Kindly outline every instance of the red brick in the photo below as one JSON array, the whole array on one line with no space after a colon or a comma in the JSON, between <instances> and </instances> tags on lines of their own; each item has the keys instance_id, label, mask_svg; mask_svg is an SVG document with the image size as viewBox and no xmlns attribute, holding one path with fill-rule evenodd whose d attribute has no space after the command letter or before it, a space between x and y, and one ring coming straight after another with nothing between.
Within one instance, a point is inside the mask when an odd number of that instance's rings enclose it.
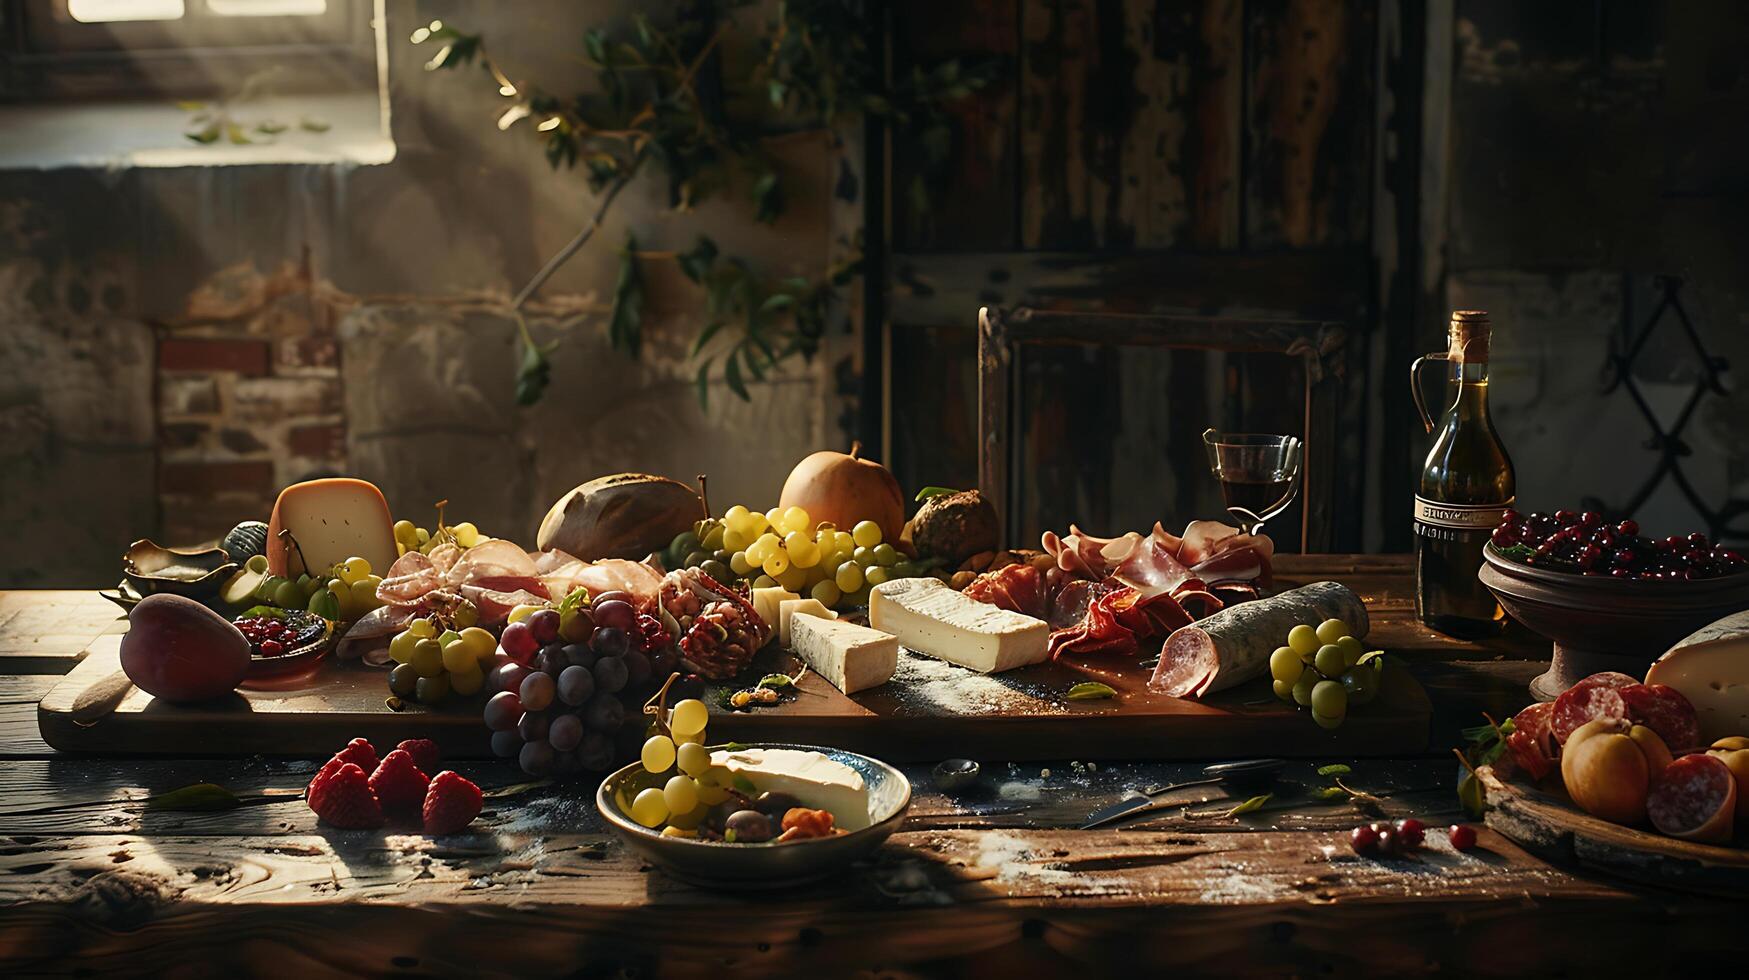
<instances>
[{"instance_id":1,"label":"red brick","mask_svg":"<svg viewBox=\"0 0 1749 980\"><path fill-rule=\"evenodd\" d=\"M160 493L208 496L230 492L252 493L266 495L272 493L276 485L273 462L268 461L238 461L234 462L183 462L163 464L160 469Z\"/></svg>"},{"instance_id":2,"label":"red brick","mask_svg":"<svg viewBox=\"0 0 1749 980\"><path fill-rule=\"evenodd\" d=\"M169 338L162 340L159 348L159 369L170 371L227 371L249 376L261 376L268 372L270 357L269 344L265 341L253 340L209 340Z\"/></svg>"},{"instance_id":3,"label":"red brick","mask_svg":"<svg viewBox=\"0 0 1749 980\"><path fill-rule=\"evenodd\" d=\"M160 425L159 434L159 446L170 449L191 449L201 444L211 427L206 424L198 422L168 422Z\"/></svg>"},{"instance_id":4,"label":"red brick","mask_svg":"<svg viewBox=\"0 0 1749 980\"><path fill-rule=\"evenodd\" d=\"M344 458L345 452L345 429L342 422L292 427L288 434L288 445L293 453L301 456L334 459Z\"/></svg>"}]
</instances>

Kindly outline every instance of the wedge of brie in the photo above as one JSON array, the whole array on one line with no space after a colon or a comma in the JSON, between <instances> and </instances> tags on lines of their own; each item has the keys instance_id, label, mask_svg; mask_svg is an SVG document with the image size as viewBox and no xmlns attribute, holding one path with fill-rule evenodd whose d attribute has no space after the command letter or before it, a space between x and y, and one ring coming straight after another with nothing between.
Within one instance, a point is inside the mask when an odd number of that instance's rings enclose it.
<instances>
[{"instance_id":1,"label":"wedge of brie","mask_svg":"<svg viewBox=\"0 0 1749 980\"><path fill-rule=\"evenodd\" d=\"M878 630L830 618L823 618L803 612L794 612L790 618L791 649L811 669L846 694L881 685L890 680L896 669L898 657L898 639Z\"/></svg>"},{"instance_id":2,"label":"wedge of brie","mask_svg":"<svg viewBox=\"0 0 1749 980\"><path fill-rule=\"evenodd\" d=\"M868 793L862 776L850 767L821 753L808 750L776 748L749 748L734 750L718 750L711 754L711 766L726 769L733 780L751 785L753 795L766 792L785 793L796 797L805 807L830 811L836 825L849 832L870 826Z\"/></svg>"},{"instance_id":3,"label":"wedge of brie","mask_svg":"<svg viewBox=\"0 0 1749 980\"><path fill-rule=\"evenodd\" d=\"M985 673L994 673L1041 662L1046 658L1050 628L1044 621L966 597L933 577L891 580L877 585L871 593L870 622L875 629L894 635L905 648Z\"/></svg>"}]
</instances>

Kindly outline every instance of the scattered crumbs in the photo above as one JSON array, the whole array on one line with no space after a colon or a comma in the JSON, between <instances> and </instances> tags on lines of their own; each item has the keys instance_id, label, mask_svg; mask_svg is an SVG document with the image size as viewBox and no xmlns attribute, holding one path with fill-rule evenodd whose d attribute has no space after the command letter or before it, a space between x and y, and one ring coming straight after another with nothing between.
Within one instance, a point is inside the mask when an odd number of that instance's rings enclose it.
<instances>
[{"instance_id":1,"label":"scattered crumbs","mask_svg":"<svg viewBox=\"0 0 1749 980\"><path fill-rule=\"evenodd\" d=\"M993 875L995 881L1002 883L1028 882L1064 886L1064 890L1086 895L1125 894L1131 890L1127 882L1078 874L1054 863L1036 861L1043 853L1024 840L1008 832L990 831L981 835L977 844L978 850L973 863L974 868Z\"/></svg>"},{"instance_id":2,"label":"scattered crumbs","mask_svg":"<svg viewBox=\"0 0 1749 980\"><path fill-rule=\"evenodd\" d=\"M998 795L1001 800L1022 801L1036 801L1042 798L1042 789L1036 782L1015 780L1002 783L998 788Z\"/></svg>"},{"instance_id":3,"label":"scattered crumbs","mask_svg":"<svg viewBox=\"0 0 1749 980\"><path fill-rule=\"evenodd\" d=\"M1061 706L1002 680L1000 675L985 675L957 665L902 649L893 680L898 701L915 709L946 712L957 715L993 714L1023 710L1033 714L1062 712Z\"/></svg>"},{"instance_id":4,"label":"scattered crumbs","mask_svg":"<svg viewBox=\"0 0 1749 980\"><path fill-rule=\"evenodd\" d=\"M1234 865L1215 870L1204 878L1204 885L1201 895L1203 901L1216 904L1245 904L1277 901L1292 894L1292 890L1283 888L1281 884L1266 875L1256 874L1243 865Z\"/></svg>"}]
</instances>

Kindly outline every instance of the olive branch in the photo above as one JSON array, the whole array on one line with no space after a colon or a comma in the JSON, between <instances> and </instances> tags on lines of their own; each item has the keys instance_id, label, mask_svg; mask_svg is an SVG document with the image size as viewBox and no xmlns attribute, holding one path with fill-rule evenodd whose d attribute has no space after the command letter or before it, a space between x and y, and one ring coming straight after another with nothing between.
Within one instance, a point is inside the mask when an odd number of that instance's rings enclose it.
<instances>
[{"instance_id":1,"label":"olive branch","mask_svg":"<svg viewBox=\"0 0 1749 980\"><path fill-rule=\"evenodd\" d=\"M676 0L660 21L640 12L615 29L592 28L583 35L583 59L595 73L595 90L563 97L513 77L488 51L482 36L436 21L413 32L411 43L440 46L424 67L434 72L478 64L509 103L496 120L502 132L528 122L553 169L580 169L597 202L587 223L518 290L512 302L522 352L517 373L517 401L525 405L539 401L551 380L550 345L536 343L520 311L557 270L593 239L622 190L640 176L658 173L666 177L670 207L684 214L705 198L725 193L735 172L747 174L756 221L770 224L785 211L784 179L762 150L762 140L786 131L819 130L867 112L918 132L928 171L945 163L952 140L946 107L987 84L994 70L950 60L912 71L902 84L883 83L862 4L847 0L783 0L756 40L760 55L742 77L727 74L720 48L737 12L751 0ZM861 270L862 239L859 231L843 258L818 276L767 277L744 258L721 255L714 241L702 234L686 252L640 252L634 233L619 247L620 269L605 330L611 346L635 359L641 351L644 301L640 261L669 260L705 292L707 316L689 350L701 405L715 376L742 400L749 400L748 380L757 381L794 356L810 359L818 350L835 297ZM928 187L919 173L906 193L914 209L928 208ZM736 119L724 108L731 103L762 106L759 119Z\"/></svg>"}]
</instances>

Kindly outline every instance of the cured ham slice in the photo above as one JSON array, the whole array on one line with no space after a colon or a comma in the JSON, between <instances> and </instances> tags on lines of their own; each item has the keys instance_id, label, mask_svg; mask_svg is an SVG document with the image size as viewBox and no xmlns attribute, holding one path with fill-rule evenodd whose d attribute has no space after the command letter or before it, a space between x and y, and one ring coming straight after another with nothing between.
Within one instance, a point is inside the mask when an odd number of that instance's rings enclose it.
<instances>
[{"instance_id":1,"label":"cured ham slice","mask_svg":"<svg viewBox=\"0 0 1749 980\"><path fill-rule=\"evenodd\" d=\"M1262 675L1273 650L1296 624L1316 625L1327 619L1339 619L1348 624L1356 637L1364 636L1369 626L1365 606L1356 594L1338 583L1325 581L1312 584L1271 597L1228 607L1206 618L1174 631L1165 642L1159 662L1148 688L1175 697L1202 697Z\"/></svg>"}]
</instances>

